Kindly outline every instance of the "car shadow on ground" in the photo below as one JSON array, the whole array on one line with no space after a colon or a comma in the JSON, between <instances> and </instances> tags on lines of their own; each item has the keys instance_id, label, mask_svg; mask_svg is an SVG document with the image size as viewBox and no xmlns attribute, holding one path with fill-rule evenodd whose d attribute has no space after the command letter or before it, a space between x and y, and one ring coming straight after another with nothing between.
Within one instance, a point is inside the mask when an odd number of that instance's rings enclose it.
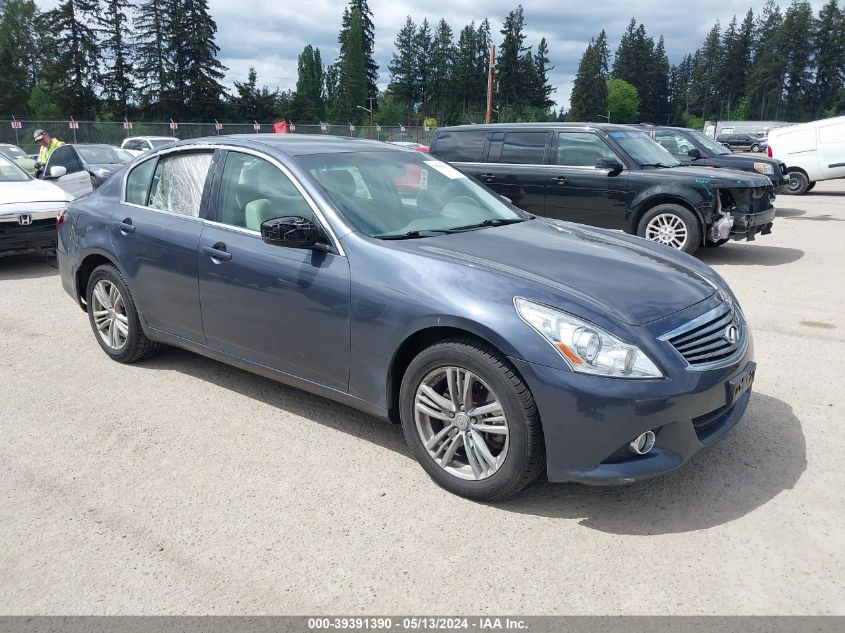
<instances>
[{"instance_id":1,"label":"car shadow on ground","mask_svg":"<svg viewBox=\"0 0 845 633\"><path fill-rule=\"evenodd\" d=\"M747 244L740 244L729 242L719 247L711 248L701 248L696 255L704 262L708 264L774 266L790 264L804 257L804 251L795 248L768 246L763 245L758 242Z\"/></svg>"},{"instance_id":2,"label":"car shadow on ground","mask_svg":"<svg viewBox=\"0 0 845 633\"><path fill-rule=\"evenodd\" d=\"M504 510L553 518L580 519L581 525L607 533L633 535L651 535L687 532L710 528L736 520L764 505L782 492L793 488L806 468L806 445L800 421L794 414L790 405L770 396L754 393L746 414L738 426L719 443L695 456L678 471L665 476L621 487L597 488L582 485L539 483L523 492L519 497L499 505Z\"/></svg>"},{"instance_id":3,"label":"car shadow on ground","mask_svg":"<svg viewBox=\"0 0 845 633\"><path fill-rule=\"evenodd\" d=\"M579 519L583 526L608 533L642 535L695 531L733 521L763 505L783 491L792 488L806 468L806 447L801 425L788 404L768 396L755 393L745 417L736 429L717 445L698 454L676 473L623 487L602 488L571 484L553 484L544 481L531 486L514 499L493 505L505 511L562 519ZM400 427L337 403L186 351L168 348L162 353L140 364L146 368L177 371L388 449L414 461Z\"/></svg>"},{"instance_id":4,"label":"car shadow on ground","mask_svg":"<svg viewBox=\"0 0 845 633\"><path fill-rule=\"evenodd\" d=\"M802 216L806 214L805 210L796 209L788 208L776 208L776 217L781 218L793 218Z\"/></svg>"},{"instance_id":5,"label":"car shadow on ground","mask_svg":"<svg viewBox=\"0 0 845 633\"><path fill-rule=\"evenodd\" d=\"M32 253L34 254L15 255L0 257L0 281L13 280L33 279L58 275L59 271L55 255L44 253Z\"/></svg>"}]
</instances>

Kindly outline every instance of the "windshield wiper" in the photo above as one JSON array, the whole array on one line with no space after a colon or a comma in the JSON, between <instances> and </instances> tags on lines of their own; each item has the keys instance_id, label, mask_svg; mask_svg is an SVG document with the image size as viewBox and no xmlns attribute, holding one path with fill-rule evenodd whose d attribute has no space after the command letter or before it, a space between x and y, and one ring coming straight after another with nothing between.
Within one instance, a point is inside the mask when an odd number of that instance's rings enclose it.
<instances>
[{"instance_id":1,"label":"windshield wiper","mask_svg":"<svg viewBox=\"0 0 845 633\"><path fill-rule=\"evenodd\" d=\"M454 227L448 230L449 233L458 232L480 228L491 226L500 226L522 222L528 219L533 219L533 215L528 218L489 218L479 223L456 227Z\"/></svg>"},{"instance_id":2,"label":"windshield wiper","mask_svg":"<svg viewBox=\"0 0 845 633\"><path fill-rule=\"evenodd\" d=\"M450 231L439 229L433 229L431 230L415 230L400 234L377 234L372 236L376 238L386 240L395 240L414 239L431 237L448 233Z\"/></svg>"}]
</instances>

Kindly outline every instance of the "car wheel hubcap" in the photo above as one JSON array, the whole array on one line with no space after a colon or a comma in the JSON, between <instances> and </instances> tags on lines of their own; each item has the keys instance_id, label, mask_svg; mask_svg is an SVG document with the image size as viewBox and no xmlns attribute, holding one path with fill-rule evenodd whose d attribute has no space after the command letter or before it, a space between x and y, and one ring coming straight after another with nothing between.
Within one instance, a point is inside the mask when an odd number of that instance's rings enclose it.
<instances>
[{"instance_id":1,"label":"car wheel hubcap","mask_svg":"<svg viewBox=\"0 0 845 633\"><path fill-rule=\"evenodd\" d=\"M665 213L667 214L659 214L650 220L646 228L646 238L650 240L670 246L677 249L682 249L685 245L687 241L688 235L687 227L681 218L673 214Z\"/></svg>"},{"instance_id":2,"label":"car wheel hubcap","mask_svg":"<svg viewBox=\"0 0 845 633\"><path fill-rule=\"evenodd\" d=\"M97 282L92 293L92 312L97 332L103 342L111 349L117 351L125 346L128 336L128 319L123 298L117 287L108 280L103 279Z\"/></svg>"},{"instance_id":3,"label":"car wheel hubcap","mask_svg":"<svg viewBox=\"0 0 845 633\"><path fill-rule=\"evenodd\" d=\"M454 476L466 480L481 480L490 477L500 469L507 456L509 444L509 429L507 419L498 397L488 385L476 375L464 368L449 366L433 370L422 381L416 391L414 409L416 429L429 456L442 468Z\"/></svg>"}]
</instances>

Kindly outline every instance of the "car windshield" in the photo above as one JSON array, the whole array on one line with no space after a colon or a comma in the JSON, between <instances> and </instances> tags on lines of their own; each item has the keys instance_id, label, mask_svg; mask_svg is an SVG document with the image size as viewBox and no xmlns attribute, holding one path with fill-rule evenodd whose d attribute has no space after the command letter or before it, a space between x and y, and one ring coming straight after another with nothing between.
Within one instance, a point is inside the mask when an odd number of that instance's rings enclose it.
<instances>
[{"instance_id":1,"label":"car windshield","mask_svg":"<svg viewBox=\"0 0 845 633\"><path fill-rule=\"evenodd\" d=\"M709 151L717 155L724 155L731 154L730 150L720 143L700 132L696 131L689 131L688 134L699 144Z\"/></svg>"},{"instance_id":2,"label":"car windshield","mask_svg":"<svg viewBox=\"0 0 845 633\"><path fill-rule=\"evenodd\" d=\"M29 175L5 155L0 155L0 182L24 182L31 179Z\"/></svg>"},{"instance_id":3,"label":"car windshield","mask_svg":"<svg viewBox=\"0 0 845 633\"><path fill-rule=\"evenodd\" d=\"M27 159L28 157L21 149L15 146L0 146L0 154L3 154L13 159Z\"/></svg>"},{"instance_id":4,"label":"car windshield","mask_svg":"<svg viewBox=\"0 0 845 633\"><path fill-rule=\"evenodd\" d=\"M95 146L75 145L76 149L85 164L117 164L129 162L135 158L126 151L119 148L108 146Z\"/></svg>"},{"instance_id":5,"label":"car windshield","mask_svg":"<svg viewBox=\"0 0 845 633\"><path fill-rule=\"evenodd\" d=\"M152 145L153 148L157 148L164 145L175 142L177 139L167 138L169 139L152 139L149 141Z\"/></svg>"},{"instance_id":6,"label":"car windshield","mask_svg":"<svg viewBox=\"0 0 845 633\"><path fill-rule=\"evenodd\" d=\"M628 155L641 167L673 167L681 164L671 153L649 136L646 132L634 131L616 131L608 133L610 137L617 142Z\"/></svg>"},{"instance_id":7,"label":"car windshield","mask_svg":"<svg viewBox=\"0 0 845 633\"><path fill-rule=\"evenodd\" d=\"M363 234L382 238L413 238L523 221L533 217L520 211L449 165L420 153L397 151L376 151L305 155L297 159L322 186L347 219Z\"/></svg>"}]
</instances>

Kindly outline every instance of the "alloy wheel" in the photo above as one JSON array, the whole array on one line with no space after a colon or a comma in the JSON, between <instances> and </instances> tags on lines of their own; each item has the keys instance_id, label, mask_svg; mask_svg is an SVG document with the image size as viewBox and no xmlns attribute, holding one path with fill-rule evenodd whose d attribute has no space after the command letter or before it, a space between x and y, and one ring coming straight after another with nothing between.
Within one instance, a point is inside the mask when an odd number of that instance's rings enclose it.
<instances>
[{"instance_id":1,"label":"alloy wheel","mask_svg":"<svg viewBox=\"0 0 845 633\"><path fill-rule=\"evenodd\" d=\"M91 306L94 324L101 339L110 349L117 351L123 348L126 344L129 332L129 322L123 297L116 285L106 279L101 279L94 287L92 294L92 302Z\"/></svg>"},{"instance_id":2,"label":"alloy wheel","mask_svg":"<svg viewBox=\"0 0 845 633\"><path fill-rule=\"evenodd\" d=\"M507 418L499 398L481 378L469 370L453 365L432 370L420 383L415 393L414 410L416 429L425 449L434 462L453 476L467 480L481 480L489 478L499 470L507 457L509 444L509 431Z\"/></svg>"},{"instance_id":3,"label":"alloy wheel","mask_svg":"<svg viewBox=\"0 0 845 633\"><path fill-rule=\"evenodd\" d=\"M688 232L687 227L683 220L676 215L669 213L663 213L657 215L649 221L646 227L645 236L648 239L671 247L680 250L686 245L688 237Z\"/></svg>"}]
</instances>

